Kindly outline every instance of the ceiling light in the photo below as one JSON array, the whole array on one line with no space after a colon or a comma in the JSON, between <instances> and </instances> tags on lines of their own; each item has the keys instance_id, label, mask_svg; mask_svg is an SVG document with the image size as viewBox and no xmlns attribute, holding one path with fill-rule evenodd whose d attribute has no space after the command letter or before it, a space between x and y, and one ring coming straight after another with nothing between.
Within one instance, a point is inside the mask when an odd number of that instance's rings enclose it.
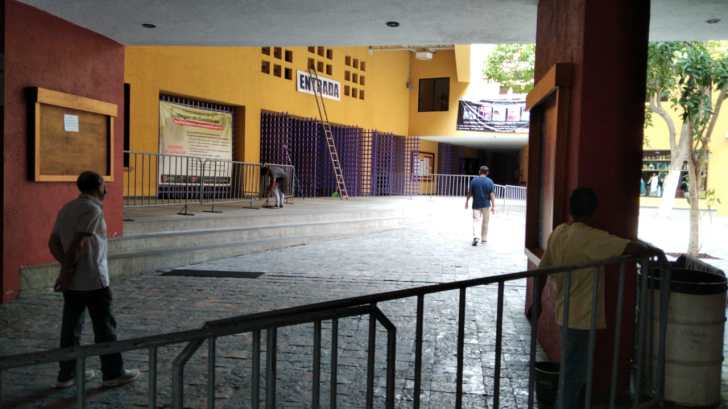
<instances>
[{"instance_id":1,"label":"ceiling light","mask_svg":"<svg viewBox=\"0 0 728 409\"><path fill-rule=\"evenodd\" d=\"M150 29L156 28L156 25L151 23L144 23L143 22L142 27Z\"/></svg>"},{"instance_id":2,"label":"ceiling light","mask_svg":"<svg viewBox=\"0 0 728 409\"><path fill-rule=\"evenodd\" d=\"M706 19L706 23L711 24L715 24L721 21L721 19L719 18L711 18L707 20Z\"/></svg>"},{"instance_id":3,"label":"ceiling light","mask_svg":"<svg viewBox=\"0 0 728 409\"><path fill-rule=\"evenodd\" d=\"M386 24L389 27L394 28L399 27L400 23L396 21L387 21Z\"/></svg>"}]
</instances>

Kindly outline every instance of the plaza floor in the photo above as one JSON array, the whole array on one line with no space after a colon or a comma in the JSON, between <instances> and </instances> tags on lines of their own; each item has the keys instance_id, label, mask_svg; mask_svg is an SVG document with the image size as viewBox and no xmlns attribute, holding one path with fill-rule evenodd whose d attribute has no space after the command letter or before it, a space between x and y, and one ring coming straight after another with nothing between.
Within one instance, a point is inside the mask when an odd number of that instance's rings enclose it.
<instances>
[{"instance_id":1,"label":"plaza floor","mask_svg":"<svg viewBox=\"0 0 728 409\"><path fill-rule=\"evenodd\" d=\"M114 307L122 339L200 327L208 320L402 288L524 270L527 262L523 253L524 215L517 208L501 209L492 219L488 245L471 247L470 213L462 208L462 200L422 199L405 204L418 214L407 227L363 236L323 241L295 247L220 260L188 268L206 270L262 272L257 279L164 276L159 272L149 272L113 281ZM458 293L449 292L426 297L425 303L422 408L446 408L454 406ZM491 287L468 290L465 332L464 408L490 407L493 391L493 379L497 288ZM12 304L0 305L0 355L53 348L57 345L62 301L58 294L44 293L22 297ZM501 408L525 408L529 334L530 327L522 314L526 283L519 281L506 284L505 294L503 378L501 384ZM278 335L278 407L302 408L310 405L312 371L313 324L281 329ZM368 324L367 318L351 318L340 321L338 408L363 408ZM9 371L3 375L3 408L74 407L74 390L56 391L49 388L57 372L54 364ZM249 407L251 340L249 334L222 338L218 341L217 408ZM378 306L398 326L396 407L411 408L414 379L415 298L383 303ZM146 351L125 353L125 365L143 370L143 380L119 389L99 389L92 382L89 408L146 407ZM203 348L189 363L186 372L186 407L205 407L207 348ZM159 407L169 407L171 361L183 346L160 349ZM649 220L651 210L647 209L641 218L640 236L658 245L681 246L676 234L669 241L657 230L664 227L658 220ZM322 407L328 407L329 323L324 321L322 347ZM384 353L377 353L375 407L384 405ZM709 229L716 238L727 222L719 218ZM378 351L384 351L386 337L383 331L377 334ZM681 226L681 214L674 214L672 223ZM89 327L84 342L93 342ZM707 248L718 256L720 246ZM95 360L89 362L90 368L99 368Z\"/></svg>"}]
</instances>

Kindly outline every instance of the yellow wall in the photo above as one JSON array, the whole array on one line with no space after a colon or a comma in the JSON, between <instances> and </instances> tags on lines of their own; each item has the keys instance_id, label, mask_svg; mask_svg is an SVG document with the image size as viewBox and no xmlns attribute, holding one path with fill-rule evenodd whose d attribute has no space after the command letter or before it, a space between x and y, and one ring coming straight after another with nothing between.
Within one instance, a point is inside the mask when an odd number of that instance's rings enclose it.
<instances>
[{"instance_id":1,"label":"yellow wall","mask_svg":"<svg viewBox=\"0 0 728 409\"><path fill-rule=\"evenodd\" d=\"M720 214L728 216L728 103L723 106L711 140L710 147L710 156L708 166L708 189L714 190L721 204L715 206ZM668 130L664 120L656 114L652 114L652 124L645 129L645 135L644 150L669 150ZM671 108L669 103L663 103L663 107L671 114L679 137L682 122L679 113ZM678 207L688 207L683 203L678 203Z\"/></svg>"},{"instance_id":2,"label":"yellow wall","mask_svg":"<svg viewBox=\"0 0 728 409\"><path fill-rule=\"evenodd\" d=\"M439 136L472 134L472 132L455 131L459 99L466 93L469 83L457 81L457 71L454 51L444 50L435 52L432 60L426 61L417 60L414 55L410 56L410 75L412 88L410 95L409 134L416 136ZM423 78L441 78L448 76L450 80L449 105L448 111L434 112L418 112L419 80Z\"/></svg>"},{"instance_id":3,"label":"yellow wall","mask_svg":"<svg viewBox=\"0 0 728 409\"><path fill-rule=\"evenodd\" d=\"M131 107L130 146L133 151L158 152L159 92L243 107L245 111L244 129L238 129L238 134L244 138L244 161L258 162L260 154L260 110L267 110L314 118L318 117L313 95L296 92L296 70L307 71L307 59L311 57L333 63L333 76L321 75L340 81L342 88L342 101L325 100L330 122L407 135L408 130L409 99L406 85L409 75L409 56L407 52L383 52L370 55L366 47L348 48L333 48L333 62L308 52L305 47L287 48L293 51L293 64L280 64L293 69L293 81L261 73L261 48L243 47L163 47L132 46L125 49L125 81L131 85ZM345 60L347 55L366 62L365 100L355 99L343 95ZM266 60L278 63L274 58L265 56Z\"/></svg>"}]
</instances>

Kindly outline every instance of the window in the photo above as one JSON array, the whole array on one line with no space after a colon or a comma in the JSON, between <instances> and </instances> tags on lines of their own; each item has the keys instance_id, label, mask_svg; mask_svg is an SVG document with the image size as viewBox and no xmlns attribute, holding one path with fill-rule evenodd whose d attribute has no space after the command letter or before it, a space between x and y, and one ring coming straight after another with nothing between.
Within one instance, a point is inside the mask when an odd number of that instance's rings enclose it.
<instances>
[{"instance_id":1,"label":"window","mask_svg":"<svg viewBox=\"0 0 728 409\"><path fill-rule=\"evenodd\" d=\"M274 69L273 71L275 76L277 77L281 77L282 75L282 69L281 65L276 64L274 65Z\"/></svg>"},{"instance_id":2,"label":"window","mask_svg":"<svg viewBox=\"0 0 728 409\"><path fill-rule=\"evenodd\" d=\"M280 47L274 47L274 57L277 59L282 59L282 48Z\"/></svg>"},{"instance_id":3,"label":"window","mask_svg":"<svg viewBox=\"0 0 728 409\"><path fill-rule=\"evenodd\" d=\"M345 65L347 66L351 66L351 58L350 56L346 56L345 59Z\"/></svg>"},{"instance_id":4,"label":"window","mask_svg":"<svg viewBox=\"0 0 728 409\"><path fill-rule=\"evenodd\" d=\"M366 63L363 61L361 61L360 64L360 70L362 71L366 71Z\"/></svg>"},{"instance_id":5,"label":"window","mask_svg":"<svg viewBox=\"0 0 728 409\"><path fill-rule=\"evenodd\" d=\"M290 68L285 68L284 72L284 76L286 80L292 80L292 69Z\"/></svg>"},{"instance_id":6,"label":"window","mask_svg":"<svg viewBox=\"0 0 728 409\"><path fill-rule=\"evenodd\" d=\"M365 84L365 78L363 75L359 77L359 81L360 85L364 86Z\"/></svg>"},{"instance_id":7,"label":"window","mask_svg":"<svg viewBox=\"0 0 728 409\"><path fill-rule=\"evenodd\" d=\"M325 54L325 48L321 46L318 46L317 49L317 53L318 55L323 57Z\"/></svg>"},{"instance_id":8,"label":"window","mask_svg":"<svg viewBox=\"0 0 728 409\"><path fill-rule=\"evenodd\" d=\"M289 50L285 50L285 61L290 63L293 62L293 51Z\"/></svg>"},{"instance_id":9,"label":"window","mask_svg":"<svg viewBox=\"0 0 728 409\"><path fill-rule=\"evenodd\" d=\"M359 92L359 99L364 100L365 91L362 88Z\"/></svg>"},{"instance_id":10,"label":"window","mask_svg":"<svg viewBox=\"0 0 728 409\"><path fill-rule=\"evenodd\" d=\"M349 96L350 94L350 87L349 85L345 85L344 88L344 92L345 96Z\"/></svg>"},{"instance_id":11,"label":"window","mask_svg":"<svg viewBox=\"0 0 728 409\"><path fill-rule=\"evenodd\" d=\"M316 47L314 46L308 46L308 52L313 53L317 52L316 51Z\"/></svg>"},{"instance_id":12,"label":"window","mask_svg":"<svg viewBox=\"0 0 728 409\"><path fill-rule=\"evenodd\" d=\"M350 81L351 75L351 74L348 70L346 71L345 72L345 81Z\"/></svg>"},{"instance_id":13,"label":"window","mask_svg":"<svg viewBox=\"0 0 728 409\"><path fill-rule=\"evenodd\" d=\"M317 71L320 72L324 72L324 63L322 61L318 61L317 64Z\"/></svg>"},{"instance_id":14,"label":"window","mask_svg":"<svg viewBox=\"0 0 728 409\"><path fill-rule=\"evenodd\" d=\"M262 54L266 55L270 55L271 51L270 47L262 47L261 52L262 50Z\"/></svg>"},{"instance_id":15,"label":"window","mask_svg":"<svg viewBox=\"0 0 728 409\"><path fill-rule=\"evenodd\" d=\"M331 60L332 58L333 60L333 50L331 49L326 49L326 58Z\"/></svg>"},{"instance_id":16,"label":"window","mask_svg":"<svg viewBox=\"0 0 728 409\"><path fill-rule=\"evenodd\" d=\"M309 58L307 68L310 70L314 70L316 68L315 64L315 60L311 58Z\"/></svg>"},{"instance_id":17,"label":"window","mask_svg":"<svg viewBox=\"0 0 728 409\"><path fill-rule=\"evenodd\" d=\"M270 74L270 63L267 61L262 61L261 66L261 72L266 74Z\"/></svg>"},{"instance_id":18,"label":"window","mask_svg":"<svg viewBox=\"0 0 728 409\"><path fill-rule=\"evenodd\" d=\"M448 111L449 107L449 78L428 78L428 79L419 79L418 112Z\"/></svg>"},{"instance_id":19,"label":"window","mask_svg":"<svg viewBox=\"0 0 728 409\"><path fill-rule=\"evenodd\" d=\"M331 64L327 64L326 67L326 71L327 75L333 75L333 68Z\"/></svg>"}]
</instances>

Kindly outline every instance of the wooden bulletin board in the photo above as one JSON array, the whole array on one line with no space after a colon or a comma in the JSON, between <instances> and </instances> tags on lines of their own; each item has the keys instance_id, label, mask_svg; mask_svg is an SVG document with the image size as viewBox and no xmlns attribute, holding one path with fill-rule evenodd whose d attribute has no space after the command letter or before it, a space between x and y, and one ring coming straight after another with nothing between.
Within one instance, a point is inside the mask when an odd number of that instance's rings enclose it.
<instances>
[{"instance_id":1,"label":"wooden bulletin board","mask_svg":"<svg viewBox=\"0 0 728 409\"><path fill-rule=\"evenodd\" d=\"M34 124L32 137L34 153L32 166L33 180L39 182L62 182L75 181L80 173L87 170L95 171L104 177L105 181L113 181L114 157L113 152L114 130L114 119L117 115L117 106L110 103L41 88L32 88Z\"/></svg>"},{"instance_id":2,"label":"wooden bulletin board","mask_svg":"<svg viewBox=\"0 0 728 409\"><path fill-rule=\"evenodd\" d=\"M526 252L530 262L537 265L545 250L548 238L555 226L566 221L567 210L566 191L566 166L568 162L568 123L570 108L569 102L572 67L568 64L555 64L544 76L527 96L526 104L530 114L529 147L529 174L526 219Z\"/></svg>"}]
</instances>

